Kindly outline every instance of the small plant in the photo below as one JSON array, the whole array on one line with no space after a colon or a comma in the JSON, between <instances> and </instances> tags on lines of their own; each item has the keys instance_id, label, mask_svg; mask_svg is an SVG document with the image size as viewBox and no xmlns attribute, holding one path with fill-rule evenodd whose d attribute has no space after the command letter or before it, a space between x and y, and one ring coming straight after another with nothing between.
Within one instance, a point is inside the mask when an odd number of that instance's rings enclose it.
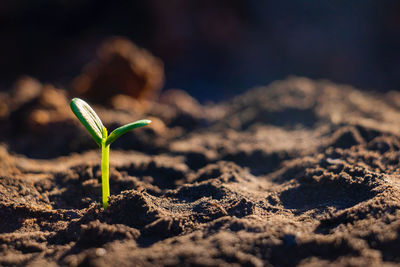
<instances>
[{"instance_id":1,"label":"small plant","mask_svg":"<svg viewBox=\"0 0 400 267\"><path fill-rule=\"evenodd\" d=\"M107 129L103 125L100 119L93 109L84 101L78 98L73 98L70 103L70 106L73 112L83 125L88 131L91 135L96 143L101 147L102 151L101 171L102 175L102 202L104 210L108 207L108 199L110 195L109 188L109 147L111 143L112 143L122 135L131 130L141 127L146 126L152 122L149 120L141 120L131 123L125 125L118 128L113 131L108 136Z\"/></svg>"}]
</instances>

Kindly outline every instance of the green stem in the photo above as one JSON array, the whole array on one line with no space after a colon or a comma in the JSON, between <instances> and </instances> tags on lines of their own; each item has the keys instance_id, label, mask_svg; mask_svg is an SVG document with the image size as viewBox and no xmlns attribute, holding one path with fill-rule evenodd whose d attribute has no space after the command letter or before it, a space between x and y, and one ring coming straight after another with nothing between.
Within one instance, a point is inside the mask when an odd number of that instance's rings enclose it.
<instances>
[{"instance_id":1,"label":"green stem","mask_svg":"<svg viewBox=\"0 0 400 267\"><path fill-rule=\"evenodd\" d=\"M108 206L108 199L110 195L109 184L109 146L111 145L106 145L107 133L105 134L106 138L103 137L102 144L102 160L101 164L102 180L102 201L103 207L105 210Z\"/></svg>"}]
</instances>

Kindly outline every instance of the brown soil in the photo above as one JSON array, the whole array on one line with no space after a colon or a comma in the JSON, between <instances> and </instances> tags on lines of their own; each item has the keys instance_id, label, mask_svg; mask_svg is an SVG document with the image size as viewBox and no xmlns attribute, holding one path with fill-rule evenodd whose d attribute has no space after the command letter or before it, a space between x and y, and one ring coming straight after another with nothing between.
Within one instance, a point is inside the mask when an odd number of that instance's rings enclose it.
<instances>
[{"instance_id":1,"label":"brown soil","mask_svg":"<svg viewBox=\"0 0 400 267\"><path fill-rule=\"evenodd\" d=\"M100 174L100 153L95 144L69 111L66 93L51 86L44 86L26 77L11 93L1 95L0 115L1 137L3 144L0 148L0 265L62 266L174 266L178 265L193 266L240 265L250 266L339 265L371 266L396 265L400 263L400 187L399 180L400 138L400 93L377 95L358 91L352 88L321 81L317 82L302 78L293 78L264 87L254 89L229 101L216 104L201 105L180 90L167 92L145 113L135 110L94 107L109 129L137 119L148 118L153 120L153 126L137 130L122 137L112 145L110 158L111 192L110 207L104 211L99 203L101 193ZM30 87L29 94L23 93L25 87Z\"/></svg>"}]
</instances>

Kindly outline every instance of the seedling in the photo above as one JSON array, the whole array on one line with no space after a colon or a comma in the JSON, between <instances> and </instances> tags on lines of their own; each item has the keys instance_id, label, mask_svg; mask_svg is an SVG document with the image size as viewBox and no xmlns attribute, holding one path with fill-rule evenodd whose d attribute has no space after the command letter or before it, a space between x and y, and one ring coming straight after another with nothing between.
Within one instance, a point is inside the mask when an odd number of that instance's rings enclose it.
<instances>
[{"instance_id":1,"label":"seedling","mask_svg":"<svg viewBox=\"0 0 400 267\"><path fill-rule=\"evenodd\" d=\"M131 130L141 127L146 126L152 122L149 120L141 120L131 123L125 125L118 128L113 131L108 136L107 129L103 125L100 119L93 109L84 101L78 98L73 98L70 103L70 106L73 112L79 120L88 131L96 143L101 147L102 151L101 171L102 175L102 202L104 210L108 207L108 199L110 195L109 186L109 147L111 143L112 143L122 135Z\"/></svg>"}]
</instances>

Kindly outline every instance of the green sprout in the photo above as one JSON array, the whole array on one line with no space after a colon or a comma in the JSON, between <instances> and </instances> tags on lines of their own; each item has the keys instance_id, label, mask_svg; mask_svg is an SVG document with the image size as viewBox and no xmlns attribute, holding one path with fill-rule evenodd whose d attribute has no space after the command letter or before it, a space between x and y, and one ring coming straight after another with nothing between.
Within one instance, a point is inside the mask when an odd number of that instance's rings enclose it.
<instances>
[{"instance_id":1,"label":"green sprout","mask_svg":"<svg viewBox=\"0 0 400 267\"><path fill-rule=\"evenodd\" d=\"M70 103L70 106L73 112L79 120L88 131L96 143L101 147L102 151L101 171L102 175L102 202L104 210L108 207L108 199L110 195L109 184L109 147L111 143L112 143L122 135L131 130L141 127L146 126L152 122L149 120L141 120L131 123L125 125L118 128L113 131L108 135L107 130L103 125L100 119L93 109L84 101L78 98L73 98Z\"/></svg>"}]
</instances>

